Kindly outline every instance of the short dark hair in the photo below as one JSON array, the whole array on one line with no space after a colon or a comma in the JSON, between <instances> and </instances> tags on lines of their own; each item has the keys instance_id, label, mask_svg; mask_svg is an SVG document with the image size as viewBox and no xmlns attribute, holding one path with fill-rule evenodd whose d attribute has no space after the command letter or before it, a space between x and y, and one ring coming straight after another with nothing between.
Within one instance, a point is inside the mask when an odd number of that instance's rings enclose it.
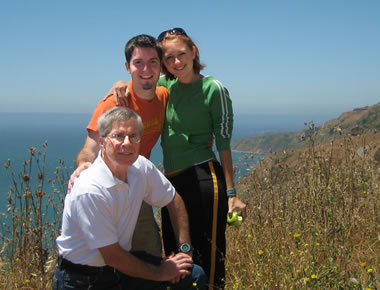
<instances>
[{"instance_id":1,"label":"short dark hair","mask_svg":"<svg viewBox=\"0 0 380 290\"><path fill-rule=\"evenodd\" d=\"M132 38L126 43L125 48L125 55L127 63L129 64L132 57L133 52L136 47L145 48L152 48L156 50L160 60L162 59L162 51L161 47L157 44L157 42L155 38L151 36L143 34L136 36Z\"/></svg>"}]
</instances>

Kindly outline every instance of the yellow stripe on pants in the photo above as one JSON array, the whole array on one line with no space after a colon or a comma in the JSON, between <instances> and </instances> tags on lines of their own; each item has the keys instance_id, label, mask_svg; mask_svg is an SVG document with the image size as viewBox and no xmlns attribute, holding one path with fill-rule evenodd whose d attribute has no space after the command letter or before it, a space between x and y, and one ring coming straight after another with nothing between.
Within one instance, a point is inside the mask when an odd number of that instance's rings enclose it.
<instances>
[{"instance_id":1,"label":"yellow stripe on pants","mask_svg":"<svg viewBox=\"0 0 380 290\"><path fill-rule=\"evenodd\" d=\"M218 185L213 163L212 161L208 161L209 165L210 168L213 181L214 191L213 215L212 233L211 254L211 263L210 272L209 289L213 289L215 271L216 249L216 237L217 227L218 205Z\"/></svg>"}]
</instances>

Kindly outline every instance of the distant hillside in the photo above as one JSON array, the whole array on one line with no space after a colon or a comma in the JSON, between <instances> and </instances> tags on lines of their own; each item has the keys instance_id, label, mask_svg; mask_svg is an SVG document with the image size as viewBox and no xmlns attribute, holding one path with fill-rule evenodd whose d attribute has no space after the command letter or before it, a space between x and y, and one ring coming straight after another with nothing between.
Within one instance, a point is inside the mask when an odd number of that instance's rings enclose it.
<instances>
[{"instance_id":1,"label":"distant hillside","mask_svg":"<svg viewBox=\"0 0 380 290\"><path fill-rule=\"evenodd\" d=\"M232 145L233 150L245 152L251 152L259 154L265 154L271 152L277 152L292 149L300 149L305 148L308 144L304 142L305 138L309 134L311 127L317 132L315 140L317 143L322 144L329 142L336 132L339 131L345 134L349 134L354 136L372 130L376 130L380 131L380 103L376 104L376 105L353 109L352 111L341 114L338 119L336 119L325 122L322 126L314 128L312 124L305 124L305 129L295 132L291 132L272 134L262 136L238 139Z\"/></svg>"}]
</instances>

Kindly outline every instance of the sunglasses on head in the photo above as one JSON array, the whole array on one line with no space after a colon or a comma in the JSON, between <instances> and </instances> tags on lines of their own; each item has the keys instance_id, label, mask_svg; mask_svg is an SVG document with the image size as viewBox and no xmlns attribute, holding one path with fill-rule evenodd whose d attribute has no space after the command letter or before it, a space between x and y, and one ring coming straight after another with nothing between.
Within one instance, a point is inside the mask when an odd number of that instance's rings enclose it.
<instances>
[{"instance_id":1,"label":"sunglasses on head","mask_svg":"<svg viewBox=\"0 0 380 290\"><path fill-rule=\"evenodd\" d=\"M171 29L164 31L158 36L157 41L160 42L163 40L167 33L171 35L182 35L187 36L187 35L184 29L180 28L171 28Z\"/></svg>"}]
</instances>

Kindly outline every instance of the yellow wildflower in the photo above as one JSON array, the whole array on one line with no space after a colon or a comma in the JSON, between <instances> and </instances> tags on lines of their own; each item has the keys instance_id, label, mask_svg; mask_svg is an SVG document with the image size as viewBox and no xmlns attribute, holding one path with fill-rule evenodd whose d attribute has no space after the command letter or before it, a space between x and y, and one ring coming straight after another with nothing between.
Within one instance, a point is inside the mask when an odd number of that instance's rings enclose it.
<instances>
[{"instance_id":1,"label":"yellow wildflower","mask_svg":"<svg viewBox=\"0 0 380 290\"><path fill-rule=\"evenodd\" d=\"M294 238L298 238L302 235L300 234L294 234L293 236Z\"/></svg>"},{"instance_id":2,"label":"yellow wildflower","mask_svg":"<svg viewBox=\"0 0 380 290\"><path fill-rule=\"evenodd\" d=\"M366 262L362 262L360 265L363 267L364 267L368 264Z\"/></svg>"},{"instance_id":3,"label":"yellow wildflower","mask_svg":"<svg viewBox=\"0 0 380 290\"><path fill-rule=\"evenodd\" d=\"M314 274L312 275L311 276L312 279L317 279L318 277L318 276Z\"/></svg>"},{"instance_id":4,"label":"yellow wildflower","mask_svg":"<svg viewBox=\"0 0 380 290\"><path fill-rule=\"evenodd\" d=\"M370 267L367 271L368 273L372 273L373 271L372 267L371 269Z\"/></svg>"},{"instance_id":5,"label":"yellow wildflower","mask_svg":"<svg viewBox=\"0 0 380 290\"><path fill-rule=\"evenodd\" d=\"M259 250L258 253L258 255L263 255L265 253L261 250Z\"/></svg>"},{"instance_id":6,"label":"yellow wildflower","mask_svg":"<svg viewBox=\"0 0 380 290\"><path fill-rule=\"evenodd\" d=\"M305 282L309 282L310 280L311 279L307 277L305 278L304 279Z\"/></svg>"}]
</instances>

